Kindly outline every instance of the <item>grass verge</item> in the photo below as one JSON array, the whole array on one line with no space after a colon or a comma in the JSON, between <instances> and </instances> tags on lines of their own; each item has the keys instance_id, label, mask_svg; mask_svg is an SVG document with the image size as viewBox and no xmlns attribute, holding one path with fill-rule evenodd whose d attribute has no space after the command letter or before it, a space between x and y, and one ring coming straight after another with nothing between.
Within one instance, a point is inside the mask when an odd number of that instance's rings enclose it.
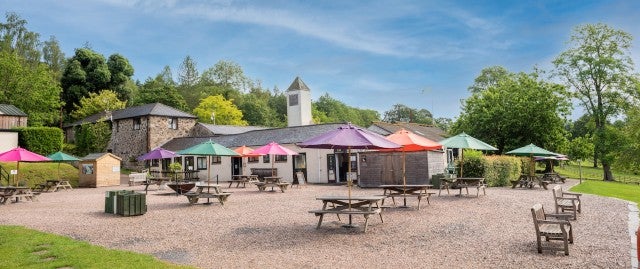
<instances>
[{"instance_id":1,"label":"grass verge","mask_svg":"<svg viewBox=\"0 0 640 269\"><path fill-rule=\"evenodd\" d=\"M196 268L194 267L174 265L157 259L150 255L138 254L133 252L118 250L113 250L72 239L68 237L45 233L18 226L0 226L0 268L121 268Z\"/></svg>"}]
</instances>

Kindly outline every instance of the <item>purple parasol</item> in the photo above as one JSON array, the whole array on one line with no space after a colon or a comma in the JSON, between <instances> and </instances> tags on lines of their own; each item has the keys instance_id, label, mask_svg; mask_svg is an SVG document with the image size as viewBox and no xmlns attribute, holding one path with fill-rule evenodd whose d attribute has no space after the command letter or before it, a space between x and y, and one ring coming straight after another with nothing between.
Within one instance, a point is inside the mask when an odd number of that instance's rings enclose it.
<instances>
[{"instance_id":1,"label":"purple parasol","mask_svg":"<svg viewBox=\"0 0 640 269\"><path fill-rule=\"evenodd\" d=\"M336 129L312 138L297 144L299 147L306 148L342 149L347 149L349 157L351 153L351 149L373 149L396 148L400 148L401 146L388 140L384 137L375 133L347 123L346 125L341 126ZM351 200L351 191L352 179L347 176L348 195ZM348 165L348 175L351 175L351 165ZM349 209L351 209L351 204L349 201ZM351 215L349 215L350 219L351 224Z\"/></svg>"},{"instance_id":2,"label":"purple parasol","mask_svg":"<svg viewBox=\"0 0 640 269\"><path fill-rule=\"evenodd\" d=\"M157 148L137 158L138 161L152 160L157 159L161 159L172 158L179 155L175 153L175 152L163 149L164 148Z\"/></svg>"}]
</instances>

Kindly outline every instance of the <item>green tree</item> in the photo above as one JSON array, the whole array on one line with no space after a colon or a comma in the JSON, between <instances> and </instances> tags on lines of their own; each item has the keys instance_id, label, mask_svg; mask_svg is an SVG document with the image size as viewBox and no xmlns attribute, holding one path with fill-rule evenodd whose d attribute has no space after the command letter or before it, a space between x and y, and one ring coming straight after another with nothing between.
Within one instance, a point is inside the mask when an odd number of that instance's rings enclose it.
<instances>
[{"instance_id":1,"label":"green tree","mask_svg":"<svg viewBox=\"0 0 640 269\"><path fill-rule=\"evenodd\" d=\"M388 122L408 122L432 125L434 124L433 116L432 116L431 112L425 109L419 109L411 108L405 105L401 104L396 104L389 110L384 113L384 117L383 121Z\"/></svg>"},{"instance_id":2,"label":"green tree","mask_svg":"<svg viewBox=\"0 0 640 269\"><path fill-rule=\"evenodd\" d=\"M464 103L462 113L451 129L451 133L466 132L490 144L496 145L500 153L509 150L531 143L552 150L557 150L566 144L565 118L569 114L570 104L567 100L563 86L539 80L537 73L528 74L522 73L514 74L510 73L499 81L495 85L471 95Z\"/></svg>"},{"instance_id":3,"label":"green tree","mask_svg":"<svg viewBox=\"0 0 640 269\"><path fill-rule=\"evenodd\" d=\"M76 148L75 146L76 151L75 154L79 156L84 156L90 153L98 152L102 152L106 151L111 135L111 127L109 123L105 121L99 121L101 122L83 124L76 129Z\"/></svg>"},{"instance_id":4,"label":"green tree","mask_svg":"<svg viewBox=\"0 0 640 269\"><path fill-rule=\"evenodd\" d=\"M44 63L48 65L48 66L52 71L55 75L56 80L60 80L64 69L64 65L66 60L64 55L55 36L51 36L49 40L44 42L43 50L43 57Z\"/></svg>"},{"instance_id":5,"label":"green tree","mask_svg":"<svg viewBox=\"0 0 640 269\"><path fill-rule=\"evenodd\" d=\"M229 61L224 61L222 60L217 62L214 66L205 70L202 74L200 81L208 85L217 85L226 88L231 88L243 92L249 91L253 87L251 80L245 76L242 67L236 63Z\"/></svg>"},{"instance_id":6,"label":"green tree","mask_svg":"<svg viewBox=\"0 0 640 269\"><path fill-rule=\"evenodd\" d=\"M269 101L272 97L272 95L269 91L258 88L254 88L237 101L238 107L243 112L243 118L247 121L249 125L277 127L283 127L287 124L279 120L275 110L269 106Z\"/></svg>"},{"instance_id":7,"label":"green tree","mask_svg":"<svg viewBox=\"0 0 640 269\"><path fill-rule=\"evenodd\" d=\"M68 59L61 79L61 83L63 90L63 100L65 103L65 110L69 113L74 109L75 105L78 105L81 98L89 95L89 93L95 93L103 89L108 89L109 83L111 79L111 73L104 57L100 54L95 52L88 48L75 49L75 55Z\"/></svg>"},{"instance_id":8,"label":"green tree","mask_svg":"<svg viewBox=\"0 0 640 269\"><path fill-rule=\"evenodd\" d=\"M616 161L616 165L625 170L640 174L640 106L634 106L627 111L626 115L625 124L622 130L626 139L621 147L615 152L617 156Z\"/></svg>"},{"instance_id":9,"label":"green tree","mask_svg":"<svg viewBox=\"0 0 640 269\"><path fill-rule=\"evenodd\" d=\"M52 126L59 122L60 108L63 105L59 98L61 90L52 73L46 66L42 64L34 66L27 65L23 65L24 60L17 54L7 51L0 51L0 103L10 104L14 105L29 115L28 126Z\"/></svg>"},{"instance_id":10,"label":"green tree","mask_svg":"<svg viewBox=\"0 0 640 269\"><path fill-rule=\"evenodd\" d=\"M233 104L231 100L226 100L222 95L217 95L215 96L210 96L203 99L200 103L192 112L198 117L200 122L209 123L214 123L220 125L236 125L245 126L249 124L243 118L243 113Z\"/></svg>"},{"instance_id":11,"label":"green tree","mask_svg":"<svg viewBox=\"0 0 640 269\"><path fill-rule=\"evenodd\" d=\"M449 118L439 117L441 118L437 118L433 121L435 122L435 126L444 131L444 132L448 132L450 130L452 123L453 125L453 120Z\"/></svg>"},{"instance_id":12,"label":"green tree","mask_svg":"<svg viewBox=\"0 0 640 269\"><path fill-rule=\"evenodd\" d=\"M190 109L194 108L200 103L201 99L207 96L204 91L204 87L199 86L199 73L197 69L197 64L190 56L186 56L180 66L178 74L178 84L177 91L182 95Z\"/></svg>"},{"instance_id":13,"label":"green tree","mask_svg":"<svg viewBox=\"0 0 640 269\"><path fill-rule=\"evenodd\" d=\"M83 97L80 101L80 105L76 105L74 110L70 115L75 119L81 119L94 114L106 111L112 111L122 109L126 107L126 102L119 100L116 93L110 90L104 90L99 93L89 93L89 97Z\"/></svg>"},{"instance_id":14,"label":"green tree","mask_svg":"<svg viewBox=\"0 0 640 269\"><path fill-rule=\"evenodd\" d=\"M140 86L138 94L134 101L135 105L140 105L157 102L185 111L190 111L183 97L178 92L174 83L168 81L164 73L160 73L155 79L148 78L143 85Z\"/></svg>"},{"instance_id":15,"label":"green tree","mask_svg":"<svg viewBox=\"0 0 640 269\"><path fill-rule=\"evenodd\" d=\"M119 54L112 54L108 59L107 64L109 71L111 75L109 83L108 88L109 89L117 93L119 100L129 100L132 89L130 89L127 85L134 73L134 70L127 58Z\"/></svg>"},{"instance_id":16,"label":"green tree","mask_svg":"<svg viewBox=\"0 0 640 269\"><path fill-rule=\"evenodd\" d=\"M594 146L592 140L589 136L585 136L581 137L576 137L571 140L570 143L569 151L567 152L570 159L575 160L585 160L591 157L593 153Z\"/></svg>"},{"instance_id":17,"label":"green tree","mask_svg":"<svg viewBox=\"0 0 640 269\"><path fill-rule=\"evenodd\" d=\"M629 53L632 42L631 35L623 31L612 28L604 24L588 24L575 27L569 43L570 48L560 54L553 62L555 66L556 75L564 80L567 86L573 91L573 95L593 118L595 126L595 154L601 162L603 169L603 180L614 180L609 158L604 158L609 155L611 148L606 147L607 127L609 119L620 114L630 102L637 102L633 92L631 74L633 70L633 63Z\"/></svg>"},{"instance_id":18,"label":"green tree","mask_svg":"<svg viewBox=\"0 0 640 269\"><path fill-rule=\"evenodd\" d=\"M33 67L37 66L40 62L41 54L39 48L40 43L39 38L39 34L28 30L26 26L27 20L21 19L16 13L8 12L6 14L6 23L0 23L0 50L16 54L30 66Z\"/></svg>"},{"instance_id":19,"label":"green tree","mask_svg":"<svg viewBox=\"0 0 640 269\"><path fill-rule=\"evenodd\" d=\"M473 94L478 93L491 87L497 86L499 82L507 78L511 74L508 70L501 66L493 66L486 68L482 69L480 74L476 78L473 85L467 89Z\"/></svg>"}]
</instances>

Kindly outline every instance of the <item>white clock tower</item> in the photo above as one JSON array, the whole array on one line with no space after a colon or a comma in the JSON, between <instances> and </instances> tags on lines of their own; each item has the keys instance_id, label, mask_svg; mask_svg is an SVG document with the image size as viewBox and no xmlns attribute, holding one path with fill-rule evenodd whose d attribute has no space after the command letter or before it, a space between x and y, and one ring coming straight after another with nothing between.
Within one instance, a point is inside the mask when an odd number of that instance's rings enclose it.
<instances>
[{"instance_id":1,"label":"white clock tower","mask_svg":"<svg viewBox=\"0 0 640 269\"><path fill-rule=\"evenodd\" d=\"M289 127L307 125L313 124L311 109L311 95L310 90L304 82L297 76L286 91L287 99L287 111L288 125Z\"/></svg>"}]
</instances>

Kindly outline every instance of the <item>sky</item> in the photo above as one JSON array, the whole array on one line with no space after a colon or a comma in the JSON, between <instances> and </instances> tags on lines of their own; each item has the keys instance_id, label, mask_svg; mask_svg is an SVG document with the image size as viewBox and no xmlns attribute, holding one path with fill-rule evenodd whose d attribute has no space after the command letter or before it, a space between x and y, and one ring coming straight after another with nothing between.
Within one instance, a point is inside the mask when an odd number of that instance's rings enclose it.
<instances>
[{"instance_id":1,"label":"sky","mask_svg":"<svg viewBox=\"0 0 640 269\"><path fill-rule=\"evenodd\" d=\"M40 34L42 42L55 35L67 57L86 44L106 57L117 52L128 59L135 69L134 79L143 81L160 73L165 65L172 68L175 80L181 63L188 55L194 59L200 72L223 60L238 63L249 78L260 82L264 88L286 90L297 75L310 87L314 101L326 93L350 106L379 111L381 115L397 104L431 111L435 117L455 118L461 113L460 101L469 97L468 88L483 68L500 65L512 72L530 72L536 67L547 71L553 68L551 61L567 48L567 42L575 26L587 23L603 23L631 34L636 38L630 53L638 73L640 60L640 0L587 1L434 1L428 0L406 1L324 1L144 0L0 0L0 10L16 13L28 22L27 29Z\"/></svg>"}]
</instances>

